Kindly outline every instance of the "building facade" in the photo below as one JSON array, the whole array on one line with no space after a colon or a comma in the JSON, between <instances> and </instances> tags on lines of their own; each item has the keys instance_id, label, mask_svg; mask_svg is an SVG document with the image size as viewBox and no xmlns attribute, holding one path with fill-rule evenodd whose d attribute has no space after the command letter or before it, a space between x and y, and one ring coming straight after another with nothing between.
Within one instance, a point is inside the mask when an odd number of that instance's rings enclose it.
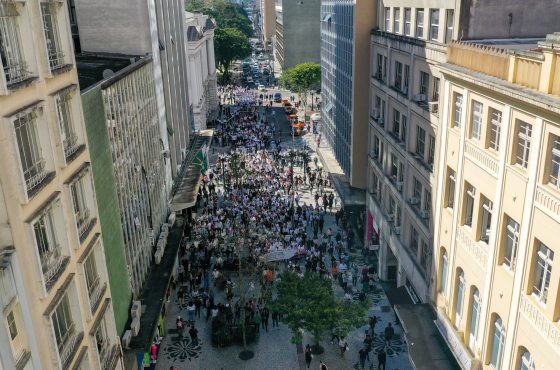
<instances>
[{"instance_id":1,"label":"building facade","mask_svg":"<svg viewBox=\"0 0 560 370\"><path fill-rule=\"evenodd\" d=\"M275 56L283 69L287 69L301 63L310 62L319 63L321 51L320 20L320 12L321 0L298 1L294 0L276 0L275 11L276 9L276 23Z\"/></svg>"},{"instance_id":2,"label":"building facade","mask_svg":"<svg viewBox=\"0 0 560 370\"><path fill-rule=\"evenodd\" d=\"M189 73L188 88L193 108L194 122L194 130L202 130L206 129L208 120L216 119L218 112L217 80L214 51L214 34L215 24L213 20L207 16L199 13L193 13L185 12L184 23L187 55L188 59L188 69Z\"/></svg>"},{"instance_id":3,"label":"building facade","mask_svg":"<svg viewBox=\"0 0 560 370\"><path fill-rule=\"evenodd\" d=\"M362 93L368 90L368 84L370 33L375 23L375 1L371 0L358 1L350 0L324 0L321 4L321 74L322 120L321 131L324 138L331 147L336 158L347 177L351 186L363 189L366 187L367 174L363 170L367 165L367 145L369 101L368 94Z\"/></svg>"},{"instance_id":4,"label":"building facade","mask_svg":"<svg viewBox=\"0 0 560 370\"><path fill-rule=\"evenodd\" d=\"M0 297L4 325L0 325L0 367L7 369L115 369L121 361L120 343L116 332L103 243L92 176L88 144L80 100L68 10L65 1L1 1L0 6L0 62L3 72L0 76L0 154L3 159L0 175Z\"/></svg>"},{"instance_id":5,"label":"building facade","mask_svg":"<svg viewBox=\"0 0 560 370\"><path fill-rule=\"evenodd\" d=\"M560 63L560 33L547 36L546 41L524 46L510 40L504 41L504 46L491 46L479 43L452 43L448 51L448 62L441 67L443 100L441 128L438 134L441 143L436 208L435 260L437 269L436 301L438 314L438 323L464 367L478 365L485 369L554 369L560 361L560 350L558 316L560 309L560 291L556 255L559 251L557 239L560 228L559 204L560 122L560 77L556 71Z\"/></svg>"},{"instance_id":6,"label":"building facade","mask_svg":"<svg viewBox=\"0 0 560 370\"><path fill-rule=\"evenodd\" d=\"M262 37L262 41L266 44L267 42L272 41L272 37L276 36L275 35L276 25L276 17L275 0L262 0L260 9L261 15L261 26L262 30L261 33Z\"/></svg>"}]
</instances>

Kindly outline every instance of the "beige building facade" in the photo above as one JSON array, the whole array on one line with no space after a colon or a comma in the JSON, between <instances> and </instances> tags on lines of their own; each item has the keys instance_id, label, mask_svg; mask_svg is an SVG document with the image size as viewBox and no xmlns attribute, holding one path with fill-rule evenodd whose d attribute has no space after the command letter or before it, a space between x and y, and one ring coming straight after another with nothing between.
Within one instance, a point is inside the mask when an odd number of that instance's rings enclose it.
<instances>
[{"instance_id":1,"label":"beige building facade","mask_svg":"<svg viewBox=\"0 0 560 370\"><path fill-rule=\"evenodd\" d=\"M268 42L275 35L276 31L276 17L275 0L262 0L260 8L261 9L262 29L262 36L265 42Z\"/></svg>"},{"instance_id":2,"label":"beige building facade","mask_svg":"<svg viewBox=\"0 0 560 370\"><path fill-rule=\"evenodd\" d=\"M119 366L121 355L120 342L116 334L103 245L101 237L79 90L66 1L0 1L0 50L2 73L0 77L0 169L0 293L2 309L2 323L0 327L0 369L113 369Z\"/></svg>"},{"instance_id":3,"label":"beige building facade","mask_svg":"<svg viewBox=\"0 0 560 370\"><path fill-rule=\"evenodd\" d=\"M502 369L555 369L560 361L560 295L558 259L558 236L560 232L560 76L557 71L560 66L560 55L557 50L560 40L560 34L553 34L537 45L508 45L491 47L477 43L452 43L448 51L448 63L441 66L442 90L441 124L438 137L440 141L435 221L435 256L437 284L434 288L438 315L438 324L464 368Z\"/></svg>"}]
</instances>

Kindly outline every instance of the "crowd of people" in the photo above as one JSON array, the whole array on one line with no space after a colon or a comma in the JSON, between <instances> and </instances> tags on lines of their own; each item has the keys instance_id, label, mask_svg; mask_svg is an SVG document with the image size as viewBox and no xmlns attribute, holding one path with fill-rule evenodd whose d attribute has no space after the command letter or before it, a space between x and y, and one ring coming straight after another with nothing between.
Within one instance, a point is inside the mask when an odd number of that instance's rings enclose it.
<instances>
[{"instance_id":1,"label":"crowd of people","mask_svg":"<svg viewBox=\"0 0 560 370\"><path fill-rule=\"evenodd\" d=\"M311 169L301 155L280 146L280 141L274 139L275 121L260 113L257 93L240 88L220 87L221 100L230 104L221 114L231 118L221 121L216 131L220 146L230 148L226 154L221 154L208 171L198 193L195 218L180 252L179 275L172 282L168 295L169 300L174 293L181 312L186 311L186 319L180 314L175 322L180 335L189 335L192 341L198 342L198 332L194 323L205 311L204 320L212 322L212 331L220 331L225 326L234 327L244 323L255 330L268 332L270 319L273 327L277 326L283 314L268 307L273 295L271 289L280 271L287 268L299 272L314 271L337 280L345 292L345 298L352 299L352 293L358 289L358 278L362 283L360 299L364 299L372 281L376 279L374 271L361 270L351 261L347 251L355 235L348 231L348 221L342 209L335 212L336 232L325 224L326 213L336 210L336 196L327 190L330 184L328 177L315 162L315 170ZM364 341L364 347L359 354L362 366L372 347ZM335 334L342 356L347 348L345 339ZM234 279L240 269L246 269L250 280ZM313 201L308 203L301 199L304 190L313 194ZM294 165L302 166L302 175L295 175ZM306 348L305 357L308 366L312 360ZM242 291L240 284L246 285Z\"/></svg>"}]
</instances>

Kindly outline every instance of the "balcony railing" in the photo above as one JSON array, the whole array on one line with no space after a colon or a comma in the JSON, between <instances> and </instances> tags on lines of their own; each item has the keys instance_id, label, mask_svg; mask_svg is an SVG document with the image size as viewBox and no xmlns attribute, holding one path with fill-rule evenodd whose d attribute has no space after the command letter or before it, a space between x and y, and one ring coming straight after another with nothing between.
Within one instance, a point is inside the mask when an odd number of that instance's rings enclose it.
<instances>
[{"instance_id":1,"label":"balcony railing","mask_svg":"<svg viewBox=\"0 0 560 370\"><path fill-rule=\"evenodd\" d=\"M66 158L68 158L71 156L79 149L80 145L78 141L78 136L76 135L71 135L65 139L63 143L64 147L64 153Z\"/></svg>"},{"instance_id":2,"label":"balcony railing","mask_svg":"<svg viewBox=\"0 0 560 370\"><path fill-rule=\"evenodd\" d=\"M40 159L34 164L28 168L24 171L24 175L26 183L27 190L29 191L38 185L42 183L42 181L46 178L47 174L45 167L46 163L44 159Z\"/></svg>"},{"instance_id":3,"label":"balcony railing","mask_svg":"<svg viewBox=\"0 0 560 370\"><path fill-rule=\"evenodd\" d=\"M26 62L21 62L16 64L11 64L7 66L4 66L4 74L5 74L8 87L18 84L26 80L31 77L31 73L28 70Z\"/></svg>"},{"instance_id":4,"label":"balcony railing","mask_svg":"<svg viewBox=\"0 0 560 370\"><path fill-rule=\"evenodd\" d=\"M88 208L83 211L76 213L76 220L79 236L80 242L83 242L91 230L95 220L90 217L90 212Z\"/></svg>"},{"instance_id":5,"label":"balcony railing","mask_svg":"<svg viewBox=\"0 0 560 370\"><path fill-rule=\"evenodd\" d=\"M100 362L103 370L113 370L116 368L117 362L119 355L120 349L117 343L111 346L109 342L100 352Z\"/></svg>"},{"instance_id":6,"label":"balcony railing","mask_svg":"<svg viewBox=\"0 0 560 370\"><path fill-rule=\"evenodd\" d=\"M65 66L66 65L65 60L65 56L64 52L60 50L55 50L57 51L49 51L49 64L51 71L53 71L61 68Z\"/></svg>"},{"instance_id":7,"label":"balcony railing","mask_svg":"<svg viewBox=\"0 0 560 370\"><path fill-rule=\"evenodd\" d=\"M16 370L21 370L25 368L31 357L31 353L28 349L23 348L14 356L16 365Z\"/></svg>"},{"instance_id":8,"label":"balcony railing","mask_svg":"<svg viewBox=\"0 0 560 370\"><path fill-rule=\"evenodd\" d=\"M68 368L77 352L77 348L78 348L83 338L83 332L76 332L71 334L62 348L59 348L60 359L63 366L63 368ZM69 330L75 330L74 326Z\"/></svg>"},{"instance_id":9,"label":"balcony railing","mask_svg":"<svg viewBox=\"0 0 560 370\"><path fill-rule=\"evenodd\" d=\"M101 284L98 278L94 286L91 290L89 294L90 300L90 306L92 314L96 311L106 290L107 286L107 284L105 283Z\"/></svg>"},{"instance_id":10,"label":"balcony railing","mask_svg":"<svg viewBox=\"0 0 560 370\"><path fill-rule=\"evenodd\" d=\"M53 258L47 258L43 259L42 264L43 272L45 283L47 290L51 290L50 289L58 279L60 275L61 271L63 271L69 260L69 257L58 254L58 255Z\"/></svg>"}]
</instances>

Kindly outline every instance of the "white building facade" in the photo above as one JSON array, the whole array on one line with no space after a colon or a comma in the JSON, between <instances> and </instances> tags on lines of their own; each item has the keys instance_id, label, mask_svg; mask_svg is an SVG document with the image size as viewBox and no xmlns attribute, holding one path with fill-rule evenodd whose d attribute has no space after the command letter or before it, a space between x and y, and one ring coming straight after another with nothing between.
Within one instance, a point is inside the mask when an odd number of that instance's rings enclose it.
<instances>
[{"instance_id":1,"label":"white building facade","mask_svg":"<svg viewBox=\"0 0 560 370\"><path fill-rule=\"evenodd\" d=\"M214 21L207 16L202 14L185 12L185 35L188 60L188 91L193 110L194 118L194 126L195 130L201 130L206 129L208 120L216 119L218 111L217 85L215 61L214 46L214 31L215 25Z\"/></svg>"}]
</instances>

